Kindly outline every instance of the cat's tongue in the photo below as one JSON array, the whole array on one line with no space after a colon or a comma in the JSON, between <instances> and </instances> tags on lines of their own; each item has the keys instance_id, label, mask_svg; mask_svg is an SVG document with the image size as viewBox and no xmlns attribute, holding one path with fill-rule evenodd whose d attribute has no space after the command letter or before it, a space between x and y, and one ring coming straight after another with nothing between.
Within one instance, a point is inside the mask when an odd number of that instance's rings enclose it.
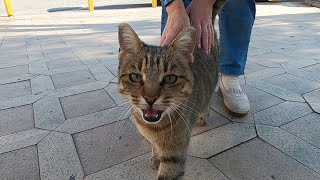
<instances>
[{"instance_id":1,"label":"cat's tongue","mask_svg":"<svg viewBox=\"0 0 320 180\"><path fill-rule=\"evenodd\" d=\"M154 109L149 107L149 108L146 109L145 114L147 117L157 117L159 112L158 111Z\"/></svg>"}]
</instances>

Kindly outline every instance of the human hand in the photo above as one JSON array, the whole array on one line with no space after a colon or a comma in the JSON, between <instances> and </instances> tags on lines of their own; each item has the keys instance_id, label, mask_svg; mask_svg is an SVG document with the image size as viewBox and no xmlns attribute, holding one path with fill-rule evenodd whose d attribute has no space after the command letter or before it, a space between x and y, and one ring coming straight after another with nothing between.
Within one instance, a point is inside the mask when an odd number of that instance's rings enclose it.
<instances>
[{"instance_id":1,"label":"human hand","mask_svg":"<svg viewBox=\"0 0 320 180\"><path fill-rule=\"evenodd\" d=\"M190 25L190 21L185 9L183 2L180 0L175 0L167 6L168 17L167 22L160 40L160 46L165 46L169 45L178 34L186 27Z\"/></svg>"},{"instance_id":2,"label":"human hand","mask_svg":"<svg viewBox=\"0 0 320 180\"><path fill-rule=\"evenodd\" d=\"M198 47L203 49L207 54L211 54L211 49L213 42L214 38L214 31L212 21L213 23L212 16L212 9L214 4L216 0L193 0L189 5L186 10L189 17L191 21L192 26L196 28L197 32L196 39L197 45Z\"/></svg>"}]
</instances>

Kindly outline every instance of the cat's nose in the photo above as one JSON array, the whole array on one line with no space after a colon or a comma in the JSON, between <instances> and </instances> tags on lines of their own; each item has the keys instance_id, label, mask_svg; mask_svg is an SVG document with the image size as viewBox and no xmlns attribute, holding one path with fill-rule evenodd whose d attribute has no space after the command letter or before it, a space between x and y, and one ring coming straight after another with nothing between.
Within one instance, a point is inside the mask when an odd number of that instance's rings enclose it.
<instances>
[{"instance_id":1,"label":"cat's nose","mask_svg":"<svg viewBox=\"0 0 320 180\"><path fill-rule=\"evenodd\" d=\"M150 106L155 102L158 97L159 96L151 96L145 95L144 97Z\"/></svg>"}]
</instances>

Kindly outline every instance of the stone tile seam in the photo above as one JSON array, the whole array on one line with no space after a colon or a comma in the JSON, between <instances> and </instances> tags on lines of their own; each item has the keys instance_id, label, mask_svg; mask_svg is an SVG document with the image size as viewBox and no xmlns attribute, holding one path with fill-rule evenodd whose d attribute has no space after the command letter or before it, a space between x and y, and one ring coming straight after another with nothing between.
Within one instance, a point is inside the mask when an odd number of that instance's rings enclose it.
<instances>
[{"instance_id":1,"label":"stone tile seam","mask_svg":"<svg viewBox=\"0 0 320 180\"><path fill-rule=\"evenodd\" d=\"M278 103L265 108L257 111L256 112L252 112L253 115L257 113L261 112L268 109L281 104L286 102L288 101L283 100L285 101L281 102ZM249 100L250 102L250 99ZM281 100L282 100L282 99L281 98ZM300 101L300 103L301 103L301 102Z\"/></svg>"},{"instance_id":2,"label":"stone tile seam","mask_svg":"<svg viewBox=\"0 0 320 180\"><path fill-rule=\"evenodd\" d=\"M44 95L42 95L38 97L34 100L33 101L29 101L26 103L19 104L18 106L8 106L4 108L0 108L0 110L10 109L11 108L18 107L26 105L33 104L38 101L44 97L48 94L50 93L48 92ZM36 96L38 95L30 94L32 95L21 96L13 98L11 98L3 100L3 102L8 101L11 99L11 100L14 99L21 99L25 97L32 96ZM1 104L1 100L0 102Z\"/></svg>"},{"instance_id":3,"label":"stone tile seam","mask_svg":"<svg viewBox=\"0 0 320 180\"><path fill-rule=\"evenodd\" d=\"M143 154L139 155L135 157L133 157L122 162L120 162L116 164L113 165L101 170L91 174L87 174L84 178L85 180L87 176L90 176L97 173L101 172L110 168L114 168L113 167L121 164L132 160L139 157L143 156L149 153L151 153L151 150ZM150 172L152 170L150 166Z\"/></svg>"},{"instance_id":4,"label":"stone tile seam","mask_svg":"<svg viewBox=\"0 0 320 180\"><path fill-rule=\"evenodd\" d=\"M298 102L303 103L305 102L297 101L289 100L283 99L283 98L270 93L266 91L261 88L261 89L254 86L249 83L251 82L245 84L251 87L264 92L268 94L278 98L285 101L292 102ZM301 98L303 95L293 92L289 90L285 89L286 90L293 93L294 94L299 95ZM284 88L279 87L279 88L284 89ZM278 87L277 85L276 87Z\"/></svg>"},{"instance_id":5,"label":"stone tile seam","mask_svg":"<svg viewBox=\"0 0 320 180\"><path fill-rule=\"evenodd\" d=\"M107 87L111 82L108 82L107 84L101 87L88 90L89 91L83 91L83 92L81 91L80 93L78 92L70 94L63 96L58 96L58 97L53 94L54 95L50 95L53 91L57 90L66 89L74 87L83 85L97 82L98 83L104 83L104 84L107 82L105 81L94 81L96 82L91 82L85 83L78 85L71 86L63 88L56 89L56 88L46 95L46 96L56 98L62 98L70 96L72 96L76 95L90 92L103 89Z\"/></svg>"},{"instance_id":6,"label":"stone tile seam","mask_svg":"<svg viewBox=\"0 0 320 180\"><path fill-rule=\"evenodd\" d=\"M287 122L279 126L272 126L274 127L278 127L282 129L281 127L293 122L307 116L316 112L312 112L310 113L309 113L300 117L293 120L289 122ZM307 105L311 108L309 109L312 109L309 104ZM259 125L263 125L265 124L257 124ZM264 125L266 126L268 126L268 125Z\"/></svg>"},{"instance_id":7,"label":"stone tile seam","mask_svg":"<svg viewBox=\"0 0 320 180\"><path fill-rule=\"evenodd\" d=\"M37 146L37 144L30 144L32 145L25 146L21 148L15 149L5 152L0 153L0 155L2 155L6 153L9 153L13 151L19 150L30 147L35 146ZM37 147L36 149L38 149Z\"/></svg>"},{"instance_id":8,"label":"stone tile seam","mask_svg":"<svg viewBox=\"0 0 320 180\"><path fill-rule=\"evenodd\" d=\"M280 127L276 127L268 125L263 125L257 124L257 125L269 127L276 128L278 128L288 133L298 139L305 142L306 143L312 146L317 149L320 149L320 148L307 141L296 135L291 133L288 131ZM259 134L256 135L261 139L263 139L263 138L259 136Z\"/></svg>"},{"instance_id":9,"label":"stone tile seam","mask_svg":"<svg viewBox=\"0 0 320 180\"><path fill-rule=\"evenodd\" d=\"M305 77L307 76L300 75L294 72L295 71L303 71L305 70L297 69L289 69L285 72L288 74L301 78L311 81L316 82L320 82L320 80L314 80L316 79ZM313 72L305 71L307 73L311 73Z\"/></svg>"},{"instance_id":10,"label":"stone tile seam","mask_svg":"<svg viewBox=\"0 0 320 180\"><path fill-rule=\"evenodd\" d=\"M17 81L8 82L10 81L7 82L9 83L0 83L0 85L4 85L9 84L20 82L26 81L30 81L30 80L35 78L39 76L41 74L32 73L29 73L25 74L22 75L30 75L31 77L30 78L22 79L21 80L17 79ZM11 80L9 79L13 78L17 78L21 76L21 75L17 75L19 76L14 76L9 78L1 79L1 81ZM5 68L0 68L1 69L7 69ZM36 75L34 76L31 75Z\"/></svg>"},{"instance_id":11,"label":"stone tile seam","mask_svg":"<svg viewBox=\"0 0 320 180\"><path fill-rule=\"evenodd\" d=\"M317 172L313 169L308 166L307 166L295 158L289 155L280 149L275 146L274 146L263 139L259 137L259 139L260 139L264 142L271 146L272 147L273 147L286 155L300 164L307 168L315 173L320 175L320 173Z\"/></svg>"},{"instance_id":12,"label":"stone tile seam","mask_svg":"<svg viewBox=\"0 0 320 180\"><path fill-rule=\"evenodd\" d=\"M93 127L91 127L87 129L75 132L76 133L70 133L72 135L80 133L86 131L94 129L100 127L108 125L115 123L119 123L126 120L131 120L128 118L123 118L125 119L121 119L114 122L112 122L105 124ZM56 130L57 129L63 125L63 123L60 124L60 125L56 127L55 130L50 130L51 131L61 132L66 134L70 134L68 133L63 131L60 131ZM84 116L92 114L95 114L93 113L89 113L91 114L82 115ZM104 111L109 109L104 109L106 110L97 111L99 112ZM78 118L83 116L78 116L80 117L75 117ZM68 120L70 119L67 119L64 121ZM117 107L112 107L115 108ZM135 127L134 123L133 124ZM97 113L96 111L95 113ZM71 119L73 119L72 117Z\"/></svg>"},{"instance_id":13,"label":"stone tile seam","mask_svg":"<svg viewBox=\"0 0 320 180\"><path fill-rule=\"evenodd\" d=\"M246 143L254 139L255 138L259 138L257 134L253 137L251 137L251 138L237 144L231 147L221 151L220 152L208 157L209 158L203 158L195 156L189 155L188 156L196 158L205 159L209 160L209 159L213 157L221 154L238 146Z\"/></svg>"},{"instance_id":14,"label":"stone tile seam","mask_svg":"<svg viewBox=\"0 0 320 180\"><path fill-rule=\"evenodd\" d=\"M257 78L257 80L262 80L275 77L280 75L289 74L284 71L285 72L273 75L267 77ZM272 69L270 68L277 69L281 69L278 67L268 67L268 69ZM255 72L259 72L262 70L259 70ZM265 69L267 69L266 67Z\"/></svg>"},{"instance_id":15,"label":"stone tile seam","mask_svg":"<svg viewBox=\"0 0 320 180\"><path fill-rule=\"evenodd\" d=\"M80 157L78 150L78 148L75 142L73 135L71 133L70 137L71 135L73 145L75 149L76 153L77 156L80 164L81 168L82 171L84 176L83 179L85 178L85 175L84 171L85 173L83 166L84 168L83 163Z\"/></svg>"},{"instance_id":16,"label":"stone tile seam","mask_svg":"<svg viewBox=\"0 0 320 180\"><path fill-rule=\"evenodd\" d=\"M209 158L204 158L213 166L227 178L227 179L232 180L230 177L217 167L213 162L209 161ZM201 158L200 158L198 159L203 159Z\"/></svg>"},{"instance_id":17,"label":"stone tile seam","mask_svg":"<svg viewBox=\"0 0 320 180\"><path fill-rule=\"evenodd\" d=\"M314 147L317 149L320 149L320 147L319 147L315 145L310 142L309 142L294 134L288 131L287 130L280 127L279 126L280 129L285 131L286 132L299 139Z\"/></svg>"},{"instance_id":18,"label":"stone tile seam","mask_svg":"<svg viewBox=\"0 0 320 180\"><path fill-rule=\"evenodd\" d=\"M315 113L311 107L309 108L314 112L311 112L303 116L296 118L293 119L288 122L285 123L278 126L275 126L267 124L259 123L255 123L256 125L260 125L274 127L280 127L286 124L290 123L299 119L306 116L311 114L314 113ZM264 110L270 109L268 108Z\"/></svg>"},{"instance_id":19,"label":"stone tile seam","mask_svg":"<svg viewBox=\"0 0 320 180\"><path fill-rule=\"evenodd\" d=\"M230 122L223 124L219 125L211 129L208 129L204 131L201 131L201 133L198 133L191 136L192 137L196 136L209 131L213 130L217 128L219 128L226 125L234 123L229 121L231 120L227 120ZM242 123L245 124L250 124L248 123ZM194 125L195 128L197 125ZM206 124L204 127L207 126ZM233 122L236 123L238 122Z\"/></svg>"}]
</instances>

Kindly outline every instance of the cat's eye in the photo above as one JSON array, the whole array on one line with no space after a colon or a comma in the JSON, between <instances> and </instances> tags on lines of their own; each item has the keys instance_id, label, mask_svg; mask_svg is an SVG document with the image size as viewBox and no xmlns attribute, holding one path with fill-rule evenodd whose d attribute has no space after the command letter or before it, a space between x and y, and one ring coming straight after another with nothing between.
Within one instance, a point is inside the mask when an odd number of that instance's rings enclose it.
<instances>
[{"instance_id":1,"label":"cat's eye","mask_svg":"<svg viewBox=\"0 0 320 180\"><path fill-rule=\"evenodd\" d=\"M142 76L138 74L134 73L131 73L133 74L129 74L131 75L129 76L131 81L136 83L140 83L142 80Z\"/></svg>"},{"instance_id":2,"label":"cat's eye","mask_svg":"<svg viewBox=\"0 0 320 180\"><path fill-rule=\"evenodd\" d=\"M166 84L174 84L177 80L177 76L172 74L170 75L168 75L163 78L163 82Z\"/></svg>"}]
</instances>

